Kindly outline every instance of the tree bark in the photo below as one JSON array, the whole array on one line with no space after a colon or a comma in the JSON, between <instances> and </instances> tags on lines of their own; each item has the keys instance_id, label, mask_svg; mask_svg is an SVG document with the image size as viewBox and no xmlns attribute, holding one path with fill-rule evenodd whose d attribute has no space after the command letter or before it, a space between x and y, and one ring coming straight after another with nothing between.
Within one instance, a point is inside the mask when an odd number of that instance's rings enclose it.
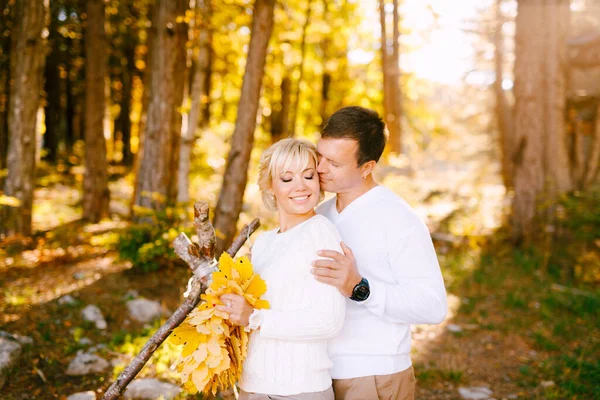
<instances>
[{"instance_id":1,"label":"tree bark","mask_svg":"<svg viewBox=\"0 0 600 400\"><path fill-rule=\"evenodd\" d=\"M0 61L0 172L0 188L4 187L4 175L7 164L8 136L8 107L10 95L10 83L11 47L11 35L2 35L0 38L0 44L2 47L2 52L4 59ZM5 13L0 22L0 31L6 32L11 30L14 11L14 6L7 9L3 2Z\"/></svg>"},{"instance_id":2,"label":"tree bark","mask_svg":"<svg viewBox=\"0 0 600 400\"><path fill-rule=\"evenodd\" d=\"M131 130L132 126L131 117L132 88L133 82L133 78L135 74L134 55L135 47L132 43L125 47L127 64L124 68L123 83L120 106L119 125L121 130L122 152L122 164L129 166L131 166L133 161L133 155L131 149ZM126 40L133 40L131 37Z\"/></svg>"},{"instance_id":3,"label":"tree bark","mask_svg":"<svg viewBox=\"0 0 600 400\"><path fill-rule=\"evenodd\" d=\"M104 28L105 16L104 0L87 0L86 4L87 12L87 18L85 27L86 81L85 128L85 164L86 170L84 178L83 209L83 217L92 222L97 223L108 214L109 199L106 140L104 136L105 94L105 79L107 64L105 49L107 45Z\"/></svg>"},{"instance_id":4,"label":"tree bark","mask_svg":"<svg viewBox=\"0 0 600 400\"><path fill-rule=\"evenodd\" d=\"M76 97L73 91L74 91L73 83L71 79L71 69L73 68L72 64L71 51L67 50L66 55L65 67L67 71L67 76L65 88L66 94L66 121L65 146L66 154L71 154L75 141L79 139L78 131L79 133L79 128L77 125L77 112ZM67 39L67 46L71 47L73 42L71 39Z\"/></svg>"},{"instance_id":5,"label":"tree bark","mask_svg":"<svg viewBox=\"0 0 600 400\"><path fill-rule=\"evenodd\" d=\"M213 27L209 23L207 26L207 41L206 45L208 49L207 56L207 62L206 71L204 79L204 84L202 85L203 91L201 96L202 102L201 101L202 116L200 123L201 128L209 125L211 114L210 108L211 104L211 83L213 68L214 51L212 46L213 40ZM208 12L212 14L212 9L211 0L204 0L209 7Z\"/></svg>"},{"instance_id":6,"label":"tree bark","mask_svg":"<svg viewBox=\"0 0 600 400\"><path fill-rule=\"evenodd\" d=\"M236 231L236 225L242 206L244 193L247 182L247 175L251 151L253 146L256 119L268 44L273 28L274 0L256 0L254 7L250 44L246 64L238 110L236 125L233 133L231 149L228 157L221 191L215 212L214 223L218 236L217 254L228 246Z\"/></svg>"},{"instance_id":7,"label":"tree bark","mask_svg":"<svg viewBox=\"0 0 600 400\"><path fill-rule=\"evenodd\" d=\"M400 75L399 66L399 46L398 42L399 32L399 16L397 0L394 0L392 46L389 46L386 24L385 5L385 0L380 0L379 4L381 31L381 45L382 67L383 72L384 120L387 126L389 134L388 143L389 152L399 154L401 153L401 144L400 105L399 100L400 94L399 79Z\"/></svg>"},{"instance_id":8,"label":"tree bark","mask_svg":"<svg viewBox=\"0 0 600 400\"><path fill-rule=\"evenodd\" d=\"M305 21L302 28L301 43L301 56L300 63L298 68L300 73L296 87L294 98L294 104L291 110L291 116L289 120L288 137L295 137L296 133L296 123L299 110L302 90L301 91L304 73L304 67L306 55L306 41L307 31L310 24L312 0L307 0L307 7L305 17Z\"/></svg>"},{"instance_id":9,"label":"tree bark","mask_svg":"<svg viewBox=\"0 0 600 400\"><path fill-rule=\"evenodd\" d=\"M545 81L545 119L547 135L545 139L546 148L545 155L545 166L547 177L546 181L550 197L553 198L572 189L573 183L569 170L569 158L567 148L567 137L565 117L568 65L568 48L567 43L570 18L570 0L556 0L549 2L545 2L545 24L547 28L545 57L548 61L544 63L545 67L543 74Z\"/></svg>"},{"instance_id":10,"label":"tree bark","mask_svg":"<svg viewBox=\"0 0 600 400\"><path fill-rule=\"evenodd\" d=\"M504 24L504 16L502 12L501 7L503 0L496 0L496 28L494 40L495 44L494 52L495 56L495 76L494 89L496 101L495 111L499 134L499 146L501 153L502 176L504 185L507 189L512 189L513 185L514 171L513 159L514 139L514 132L513 109L509 104L502 86L503 80L504 50L504 37L502 31Z\"/></svg>"},{"instance_id":11,"label":"tree bark","mask_svg":"<svg viewBox=\"0 0 600 400\"><path fill-rule=\"evenodd\" d=\"M37 0L22 0L17 3L15 23L12 39L11 75L13 82L10 98L8 121L9 127L9 138L7 163L9 168L4 190L4 195L17 198L21 205L14 207L3 207L1 215L0 230L5 235L19 234L31 235L32 208L35 173L36 143L36 116L40 101L40 93L43 87L43 77L47 43L44 30L47 25L48 10L44 2Z\"/></svg>"},{"instance_id":12,"label":"tree bark","mask_svg":"<svg viewBox=\"0 0 600 400\"><path fill-rule=\"evenodd\" d=\"M149 101L145 128L142 158L137 178L135 201L136 206L154 210L163 210L166 206L175 203L177 196L177 172L179 164L179 158L181 131L181 114L178 109L182 105L184 84L184 75L181 69L185 64L185 47L187 36L187 23L177 21L177 17L184 17L188 2L184 0L159 0L154 7L152 28L155 32L150 44L149 65L150 74L149 85Z\"/></svg>"},{"instance_id":13,"label":"tree bark","mask_svg":"<svg viewBox=\"0 0 600 400\"><path fill-rule=\"evenodd\" d=\"M201 113L202 99L205 93L206 76L208 71L210 47L209 38L210 0L197 0L196 5L196 12L200 15L201 24L197 27L198 31L198 52L194 53L192 62L195 66L192 82L191 93L191 107L188 115L187 130L182 136L179 165L178 194L178 202L189 202L189 177L192 149L196 139L196 132L200 123L201 117Z\"/></svg>"},{"instance_id":14,"label":"tree bark","mask_svg":"<svg viewBox=\"0 0 600 400\"><path fill-rule=\"evenodd\" d=\"M323 56L322 63L322 71L323 69L321 92L321 101L319 113L321 121L320 126L321 130L323 129L329 116L328 114L329 98L332 74L327 65L329 59L329 55L331 40L329 34L322 42L322 52ZM329 0L323 0L323 21L329 21Z\"/></svg>"},{"instance_id":15,"label":"tree bark","mask_svg":"<svg viewBox=\"0 0 600 400\"><path fill-rule=\"evenodd\" d=\"M46 153L43 158L52 163L56 162L60 130L60 122L61 108L60 97L61 79L59 73L59 65L60 61L59 44L60 35L57 30L58 10L58 6L55 1L50 1L50 12L49 35L48 39L49 45L49 53L46 58L45 75L45 90L46 94L45 121L46 130L43 137L43 147Z\"/></svg>"},{"instance_id":16,"label":"tree bark","mask_svg":"<svg viewBox=\"0 0 600 400\"><path fill-rule=\"evenodd\" d=\"M583 190L589 188L595 181L598 174L600 161L600 101L597 106L595 121L595 128L592 134L592 137L590 145L589 156L586 163L586 167L582 186Z\"/></svg>"},{"instance_id":17,"label":"tree bark","mask_svg":"<svg viewBox=\"0 0 600 400\"><path fill-rule=\"evenodd\" d=\"M281 99L280 109L272 114L273 116L271 130L271 142L274 143L288 136L288 126L291 98L291 83L290 79L286 74L282 79L280 87Z\"/></svg>"},{"instance_id":18,"label":"tree bark","mask_svg":"<svg viewBox=\"0 0 600 400\"><path fill-rule=\"evenodd\" d=\"M515 176L514 180L515 194L513 205L513 234L516 239L531 242L535 233L543 231L540 222L552 207L557 195L570 189L569 165L566 148L564 119L566 67L566 42L565 38L569 11L568 0L559 0L548 5L544 0L519 0L516 24L515 95ZM546 205L544 210L539 210L538 205L543 201Z\"/></svg>"}]
</instances>

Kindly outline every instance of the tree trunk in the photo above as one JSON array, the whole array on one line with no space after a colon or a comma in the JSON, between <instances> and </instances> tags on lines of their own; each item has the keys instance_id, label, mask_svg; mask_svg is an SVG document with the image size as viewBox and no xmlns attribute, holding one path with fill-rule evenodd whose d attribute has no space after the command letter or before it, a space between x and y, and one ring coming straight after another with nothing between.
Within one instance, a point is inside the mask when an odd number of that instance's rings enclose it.
<instances>
[{"instance_id":1,"label":"tree trunk","mask_svg":"<svg viewBox=\"0 0 600 400\"><path fill-rule=\"evenodd\" d=\"M44 3L38 0L22 0L17 3L15 23L12 35L13 42L11 54L11 75L13 82L10 98L8 121L9 127L9 139L7 164L10 166L4 189L4 194L17 199L21 205L14 207L4 206L1 214L0 229L4 235L18 234L31 235L32 207L35 176L36 138L36 116L40 101L40 93L43 87L43 78L47 41L43 32L46 26L48 10Z\"/></svg>"},{"instance_id":2,"label":"tree trunk","mask_svg":"<svg viewBox=\"0 0 600 400\"><path fill-rule=\"evenodd\" d=\"M213 40L213 28L211 24L207 24L207 41L206 45L208 50L207 55L206 70L204 78L204 83L202 86L203 91L201 97L202 118L200 120L200 126L205 128L209 124L211 115L210 111L211 101L210 92L211 94L211 83L213 68L214 51L212 46ZM208 7L207 11L210 15L212 12L211 0L205 0L205 2Z\"/></svg>"},{"instance_id":3,"label":"tree trunk","mask_svg":"<svg viewBox=\"0 0 600 400\"><path fill-rule=\"evenodd\" d=\"M206 76L208 71L210 50L208 26L210 17L210 0L197 0L196 7L196 11L200 16L201 24L198 28L198 53L194 53L192 62L195 64L195 68L192 81L191 94L191 104L190 111L188 115L187 131L183 133L180 153L178 186L179 184L178 197L178 202L189 202L189 177L192 149L196 139L196 133L201 115L202 98L205 92Z\"/></svg>"},{"instance_id":4,"label":"tree trunk","mask_svg":"<svg viewBox=\"0 0 600 400\"><path fill-rule=\"evenodd\" d=\"M177 172L178 168L181 132L181 115L178 109L182 105L184 84L184 75L181 69L185 64L185 47L187 36L187 23L178 21L178 17L184 17L188 2L184 0L159 0L154 7L152 29L156 30L151 42L149 65L150 75L148 90L149 99L143 146L143 154L137 179L135 201L136 206L154 210L163 210L166 206L174 203L177 197Z\"/></svg>"},{"instance_id":5,"label":"tree trunk","mask_svg":"<svg viewBox=\"0 0 600 400\"><path fill-rule=\"evenodd\" d=\"M295 137L296 133L296 123L299 110L302 90L301 89L303 81L305 60L306 56L306 40L307 32L310 22L312 0L308 0L305 18L305 21L302 28L301 43L301 57L299 67L299 72L300 72L294 97L294 104L291 110L291 116L289 121L288 136L291 137Z\"/></svg>"},{"instance_id":6,"label":"tree trunk","mask_svg":"<svg viewBox=\"0 0 600 400\"><path fill-rule=\"evenodd\" d=\"M322 63L322 71L323 69L321 92L321 101L319 113L321 122L320 125L320 129L323 129L327 121L328 117L329 96L332 76L327 64L329 59L329 55L331 40L329 35L321 42L323 56ZM323 0L323 21L329 21L329 0Z\"/></svg>"},{"instance_id":7,"label":"tree trunk","mask_svg":"<svg viewBox=\"0 0 600 400\"><path fill-rule=\"evenodd\" d=\"M256 0L254 8L251 36L239 104L236 125L232 138L232 146L227 160L226 169L213 223L218 233L217 255L221 253L230 244L236 229L236 225L242 207L243 197L247 181L247 175L251 151L253 146L256 119L268 44L273 28L274 0Z\"/></svg>"},{"instance_id":8,"label":"tree trunk","mask_svg":"<svg viewBox=\"0 0 600 400\"><path fill-rule=\"evenodd\" d=\"M0 188L4 187L5 169L7 165L8 135L8 108L10 93L10 85L11 45L11 35L0 35L0 46L2 46L3 59L0 59ZM5 13L3 17L0 21L0 31L7 32L9 28L9 23L12 23L14 11L14 6L7 8L5 2L2 2L3 8Z\"/></svg>"},{"instance_id":9,"label":"tree trunk","mask_svg":"<svg viewBox=\"0 0 600 400\"><path fill-rule=\"evenodd\" d=\"M584 175L582 188L585 189L589 188L595 181L599 170L600 156L600 103L598 101L595 119L595 128L592 133L592 137L590 143L589 155L587 159L585 173Z\"/></svg>"},{"instance_id":10,"label":"tree trunk","mask_svg":"<svg viewBox=\"0 0 600 400\"><path fill-rule=\"evenodd\" d=\"M10 58L7 66L4 70L0 71L0 88L3 98L0 99L0 172L0 187L4 187L4 170L7 166L8 135L8 106L10 94L9 92L10 68ZM10 44L6 47L10 48Z\"/></svg>"},{"instance_id":11,"label":"tree trunk","mask_svg":"<svg viewBox=\"0 0 600 400\"><path fill-rule=\"evenodd\" d=\"M496 101L495 111L499 134L499 146L501 153L502 176L504 185L507 190L513 188L514 168L513 162L514 136L514 129L513 112L512 108L509 104L502 86L503 80L504 48L504 37L502 31L504 24L504 16L502 12L501 7L503 0L496 0L496 17L495 46L495 76L494 89Z\"/></svg>"},{"instance_id":12,"label":"tree trunk","mask_svg":"<svg viewBox=\"0 0 600 400\"><path fill-rule=\"evenodd\" d=\"M272 114L271 138L272 144L288 136L288 125L290 108L291 92L291 83L290 79L287 75L282 78L280 89L281 95L281 102L280 109Z\"/></svg>"},{"instance_id":13,"label":"tree trunk","mask_svg":"<svg viewBox=\"0 0 600 400\"><path fill-rule=\"evenodd\" d=\"M401 154L400 95L399 79L400 75L399 66L399 46L398 42L399 32L399 16L397 0L394 0L393 21L393 31L392 45L390 48L386 27L385 0L380 0L379 5L380 10L382 66L383 72L384 120L387 126L389 134L388 144L388 148L391 153Z\"/></svg>"},{"instance_id":14,"label":"tree trunk","mask_svg":"<svg viewBox=\"0 0 600 400\"><path fill-rule=\"evenodd\" d=\"M121 151L122 156L121 163L127 166L131 166L133 162L133 155L131 149L131 138L132 124L131 117L132 91L133 81L135 74L135 47L136 39L134 36L137 32L128 26L125 36L123 50L124 56L126 61L126 65L122 67L121 82L122 80L122 87L120 95L120 112L115 124L115 138L119 132L122 146Z\"/></svg>"},{"instance_id":15,"label":"tree trunk","mask_svg":"<svg viewBox=\"0 0 600 400\"><path fill-rule=\"evenodd\" d=\"M49 53L46 59L45 74L45 90L46 94L45 121L46 130L43 137L43 147L46 153L43 158L52 163L56 162L57 158L58 143L59 139L61 107L60 98L61 79L59 73L59 65L61 56L58 42L61 36L57 30L58 10L58 6L54 0L50 4L50 13L49 36L48 40L49 44Z\"/></svg>"},{"instance_id":16,"label":"tree trunk","mask_svg":"<svg viewBox=\"0 0 600 400\"><path fill-rule=\"evenodd\" d=\"M127 65L125 69L125 73L123 77L123 85L119 119L120 119L122 147L122 162L124 165L131 166L133 161L133 155L131 149L131 127L132 129L131 115L132 89L135 65L134 55L135 47L133 46L127 46L126 51Z\"/></svg>"},{"instance_id":17,"label":"tree trunk","mask_svg":"<svg viewBox=\"0 0 600 400\"><path fill-rule=\"evenodd\" d=\"M569 166L566 150L565 131L564 123L566 64L566 43L565 39L569 9L568 0L559 0L547 6L543 0L527 1L519 0L516 24L515 95L515 176L514 180L515 194L513 205L513 234L516 239L523 239L529 243L534 237L534 233L543 231L538 221L550 210L557 195L570 189ZM546 205L544 211L538 208L540 201Z\"/></svg>"},{"instance_id":18,"label":"tree trunk","mask_svg":"<svg viewBox=\"0 0 600 400\"><path fill-rule=\"evenodd\" d=\"M567 137L565 117L568 64L568 48L567 43L570 18L570 0L556 0L549 2L545 2L545 26L548 27L546 37L545 68L542 73L545 79L545 119L547 135L544 142L546 146L545 155L545 166L547 177L546 182L548 187L549 195L553 198L572 189L573 183L569 171L569 160L567 148Z\"/></svg>"},{"instance_id":19,"label":"tree trunk","mask_svg":"<svg viewBox=\"0 0 600 400\"><path fill-rule=\"evenodd\" d=\"M67 57L65 63L65 67L67 71L67 76L65 88L66 96L66 121L65 144L65 148L66 154L70 155L72 152L73 146L78 137L76 132L80 129L76 126L77 122L76 114L77 116L77 106L75 102L76 98L73 92L73 83L71 79L71 71L72 67L71 52L67 51L66 53ZM72 39L67 39L67 45L69 48L72 44Z\"/></svg>"},{"instance_id":20,"label":"tree trunk","mask_svg":"<svg viewBox=\"0 0 600 400\"><path fill-rule=\"evenodd\" d=\"M103 0L87 0L86 4L87 12L87 18L85 27L86 79L85 133L85 164L86 170L84 178L83 209L83 217L94 223L98 222L107 215L110 196L108 186L107 156L106 143L103 126L105 110L105 80L107 60L105 54L106 44L106 35L104 30L105 12Z\"/></svg>"}]
</instances>

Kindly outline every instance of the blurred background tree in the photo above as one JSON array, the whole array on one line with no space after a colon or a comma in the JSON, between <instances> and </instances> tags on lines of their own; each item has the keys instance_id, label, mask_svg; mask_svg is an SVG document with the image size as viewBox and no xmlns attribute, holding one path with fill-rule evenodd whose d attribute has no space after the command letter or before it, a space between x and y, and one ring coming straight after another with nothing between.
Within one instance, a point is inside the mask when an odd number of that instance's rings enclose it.
<instances>
[{"instance_id":1,"label":"blurred background tree","mask_svg":"<svg viewBox=\"0 0 600 400\"><path fill-rule=\"evenodd\" d=\"M0 270L45 255L84 252L91 258L113 251L132 263L134 272L151 272L178 263L169 248L170 238L178 229L186 229L191 202L202 200L210 203L221 249L225 248L241 226L257 216L269 228L277 219L262 206L255 181L259 156L268 145L288 136L316 141L329 116L343 106L358 105L375 109L384 118L390 134L388 147L375 173L378 181L405 197L429 223L451 291L463 277L472 290L492 277L481 242L500 240L499 254L509 253L510 268L523 267L525 277L551 279L531 297L540 296L553 284L568 285L596 293L600 280L599 194L600 134L600 2L593 0L466 0L459 4L442 0L289 0L2 0L0 4ZM481 260L476 271L465 272L476 251ZM598 371L596 364L575 371ZM512 296L505 303L522 304Z\"/></svg>"}]
</instances>

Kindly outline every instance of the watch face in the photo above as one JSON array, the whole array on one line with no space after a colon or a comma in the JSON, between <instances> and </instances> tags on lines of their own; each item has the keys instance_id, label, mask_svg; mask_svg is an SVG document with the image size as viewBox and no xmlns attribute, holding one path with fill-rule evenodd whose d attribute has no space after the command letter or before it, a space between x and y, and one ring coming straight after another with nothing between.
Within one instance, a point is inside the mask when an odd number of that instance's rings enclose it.
<instances>
[{"instance_id":1,"label":"watch face","mask_svg":"<svg viewBox=\"0 0 600 400\"><path fill-rule=\"evenodd\" d=\"M365 286L361 285L357 287L356 287L354 291L354 296L360 300L364 300L369 296L370 292L370 290L368 286L364 285Z\"/></svg>"}]
</instances>

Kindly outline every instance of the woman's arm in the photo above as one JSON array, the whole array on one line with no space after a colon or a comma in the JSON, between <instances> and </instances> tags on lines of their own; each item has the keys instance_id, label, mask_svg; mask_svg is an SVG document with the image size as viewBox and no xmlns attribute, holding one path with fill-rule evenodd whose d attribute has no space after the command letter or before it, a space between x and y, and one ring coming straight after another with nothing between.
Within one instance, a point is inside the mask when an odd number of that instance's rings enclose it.
<instances>
[{"instance_id":1,"label":"woman's arm","mask_svg":"<svg viewBox=\"0 0 600 400\"><path fill-rule=\"evenodd\" d=\"M332 224L315 224L315 228L309 231L306 239L310 240L310 246L307 246L312 254L305 254L306 274L301 278L303 290L301 302L298 309L287 311L266 309L257 311L256 315L260 329L261 337L277 339L296 340L309 340L329 338L338 334L342 327L345 316L345 300L335 287L318 282L309 272L312 260L316 259L316 249L326 248L340 250L340 240L339 235ZM232 295L225 295L221 297L225 305L218 308L229 313L231 321L242 326L248 326L250 314L255 310L240 296ZM226 308L230 301L232 308Z\"/></svg>"}]
</instances>

